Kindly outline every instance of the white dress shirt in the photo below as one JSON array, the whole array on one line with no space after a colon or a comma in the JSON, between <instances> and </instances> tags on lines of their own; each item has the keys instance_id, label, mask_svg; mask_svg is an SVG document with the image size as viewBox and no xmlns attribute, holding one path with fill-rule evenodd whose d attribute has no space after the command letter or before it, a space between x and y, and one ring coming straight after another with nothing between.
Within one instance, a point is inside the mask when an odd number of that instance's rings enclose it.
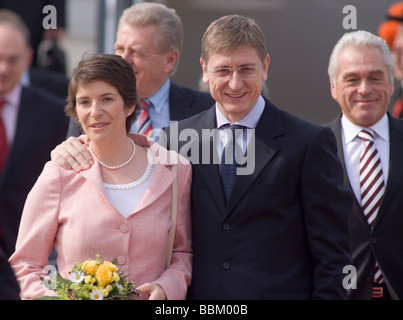
<instances>
[{"instance_id":1,"label":"white dress shirt","mask_svg":"<svg viewBox=\"0 0 403 320\"><path fill-rule=\"evenodd\" d=\"M264 110L265 106L265 102L262 96L259 97L255 105L249 113L238 122L232 124L241 125L249 129L255 129L258 122ZM219 129L220 137L219 141L222 143L217 143L217 154L221 155L227 140L227 135L224 130L221 130L224 125L231 123L221 112L216 104L215 110L216 110L217 127ZM236 142L238 146L242 146L243 154L245 154L246 148L250 141L251 137L250 132L243 135L236 136L237 140Z\"/></svg>"},{"instance_id":2,"label":"white dress shirt","mask_svg":"<svg viewBox=\"0 0 403 320\"><path fill-rule=\"evenodd\" d=\"M361 205L360 176L359 170L360 154L365 146L365 142L360 139L357 135L364 128L356 125L344 116L341 119L342 136L343 150L347 173L350 181L351 186L358 201ZM382 167L385 185L387 181L389 165L389 153L390 149L389 138L389 125L386 113L379 121L370 127L375 133L374 142L380 156Z\"/></svg>"}]
</instances>

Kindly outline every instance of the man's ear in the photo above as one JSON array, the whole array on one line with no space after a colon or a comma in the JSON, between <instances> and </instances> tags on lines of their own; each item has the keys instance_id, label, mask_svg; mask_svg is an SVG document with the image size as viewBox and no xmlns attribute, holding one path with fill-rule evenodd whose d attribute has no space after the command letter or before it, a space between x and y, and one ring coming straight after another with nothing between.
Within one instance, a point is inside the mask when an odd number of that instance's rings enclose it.
<instances>
[{"instance_id":1,"label":"man's ear","mask_svg":"<svg viewBox=\"0 0 403 320\"><path fill-rule=\"evenodd\" d=\"M178 58L179 54L177 50L172 50L166 57L166 64L164 70L167 74L170 74L174 68Z\"/></svg>"},{"instance_id":2,"label":"man's ear","mask_svg":"<svg viewBox=\"0 0 403 320\"><path fill-rule=\"evenodd\" d=\"M335 88L332 80L330 78L330 86L331 94L334 100L337 100L337 92L336 88Z\"/></svg>"},{"instance_id":3,"label":"man's ear","mask_svg":"<svg viewBox=\"0 0 403 320\"><path fill-rule=\"evenodd\" d=\"M209 80L208 78L207 65L203 60L204 59L200 58L200 61L203 73L203 77L202 78L203 82L207 84Z\"/></svg>"},{"instance_id":4,"label":"man's ear","mask_svg":"<svg viewBox=\"0 0 403 320\"><path fill-rule=\"evenodd\" d=\"M268 72L270 61L270 57L271 56L267 55L263 62L263 72L262 81L266 81L268 77Z\"/></svg>"}]
</instances>

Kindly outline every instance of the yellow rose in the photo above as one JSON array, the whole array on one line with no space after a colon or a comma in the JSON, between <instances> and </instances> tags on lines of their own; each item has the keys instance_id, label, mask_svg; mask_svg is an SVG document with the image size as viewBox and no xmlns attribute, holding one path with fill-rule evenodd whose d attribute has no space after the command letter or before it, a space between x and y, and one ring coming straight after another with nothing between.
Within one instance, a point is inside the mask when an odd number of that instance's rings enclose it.
<instances>
[{"instance_id":1,"label":"yellow rose","mask_svg":"<svg viewBox=\"0 0 403 320\"><path fill-rule=\"evenodd\" d=\"M99 286L103 287L106 285L107 285L112 282L114 278L113 275L112 271L107 267L103 265L100 265L95 275L95 277Z\"/></svg>"},{"instance_id":2,"label":"yellow rose","mask_svg":"<svg viewBox=\"0 0 403 320\"><path fill-rule=\"evenodd\" d=\"M98 268L96 261L91 260L87 260L82 263L82 270L87 274L94 275L96 272Z\"/></svg>"},{"instance_id":3,"label":"yellow rose","mask_svg":"<svg viewBox=\"0 0 403 320\"><path fill-rule=\"evenodd\" d=\"M111 272L114 272L118 270L118 267L116 265L109 261L105 261L104 260L103 265L111 270Z\"/></svg>"}]
</instances>

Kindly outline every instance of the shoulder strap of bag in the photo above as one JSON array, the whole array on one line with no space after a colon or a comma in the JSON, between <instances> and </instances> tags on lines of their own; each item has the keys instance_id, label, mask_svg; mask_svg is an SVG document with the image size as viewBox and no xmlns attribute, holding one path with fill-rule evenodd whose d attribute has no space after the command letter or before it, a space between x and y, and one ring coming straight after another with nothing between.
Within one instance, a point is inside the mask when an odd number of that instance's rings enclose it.
<instances>
[{"instance_id":1,"label":"shoulder strap of bag","mask_svg":"<svg viewBox=\"0 0 403 320\"><path fill-rule=\"evenodd\" d=\"M171 221L172 225L169 232L168 239L168 248L166 266L167 268L170 264L173 248L175 233L176 228L177 210L177 165L175 164L171 166L171 171L175 174L175 178L172 185L172 202L171 217Z\"/></svg>"}]
</instances>

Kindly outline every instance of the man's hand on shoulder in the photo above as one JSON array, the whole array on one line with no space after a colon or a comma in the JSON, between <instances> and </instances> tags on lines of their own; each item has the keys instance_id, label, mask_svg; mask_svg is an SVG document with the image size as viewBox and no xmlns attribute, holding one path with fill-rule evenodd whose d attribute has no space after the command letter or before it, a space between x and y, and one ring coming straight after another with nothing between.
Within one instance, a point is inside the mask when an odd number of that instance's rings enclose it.
<instances>
[{"instance_id":1,"label":"man's hand on shoulder","mask_svg":"<svg viewBox=\"0 0 403 320\"><path fill-rule=\"evenodd\" d=\"M86 135L82 135L79 137L70 137L65 141L56 147L51 153L51 160L55 162L67 170L73 169L74 171L78 172L89 169L94 163L94 161L90 153L84 145L89 145L89 140Z\"/></svg>"}]
</instances>

